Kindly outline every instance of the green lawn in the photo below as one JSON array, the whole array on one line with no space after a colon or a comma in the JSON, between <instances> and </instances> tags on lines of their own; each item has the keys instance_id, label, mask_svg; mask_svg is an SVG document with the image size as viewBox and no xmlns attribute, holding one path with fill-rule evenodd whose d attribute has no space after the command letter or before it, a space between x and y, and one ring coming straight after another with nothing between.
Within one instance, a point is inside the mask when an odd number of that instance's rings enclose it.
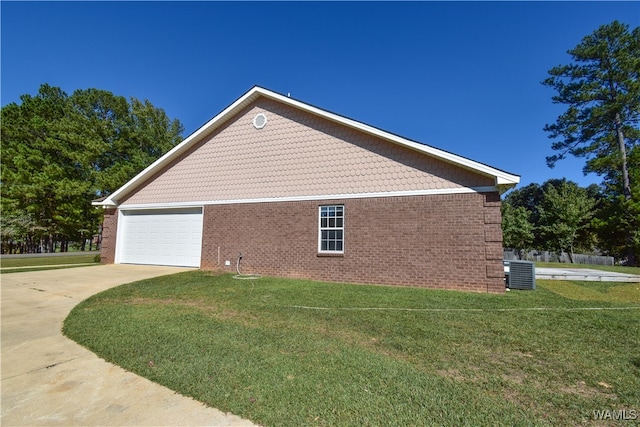
<instances>
[{"instance_id":1,"label":"green lawn","mask_svg":"<svg viewBox=\"0 0 640 427\"><path fill-rule=\"evenodd\" d=\"M595 411L640 410L640 284L538 281L536 291L515 291L496 295L378 286L332 284L286 279L233 280L231 276L195 271L129 284L103 292L78 305L64 322L64 333L107 360L197 400L267 426L330 425L336 426L483 425L605 425L593 420Z\"/></svg>"},{"instance_id":2,"label":"green lawn","mask_svg":"<svg viewBox=\"0 0 640 427\"><path fill-rule=\"evenodd\" d=\"M16 258L10 257L1 259L0 264L2 274L20 272L34 271L54 269L65 268L69 268L77 264L97 264L99 257L95 254L84 254L80 255L54 256Z\"/></svg>"}]
</instances>

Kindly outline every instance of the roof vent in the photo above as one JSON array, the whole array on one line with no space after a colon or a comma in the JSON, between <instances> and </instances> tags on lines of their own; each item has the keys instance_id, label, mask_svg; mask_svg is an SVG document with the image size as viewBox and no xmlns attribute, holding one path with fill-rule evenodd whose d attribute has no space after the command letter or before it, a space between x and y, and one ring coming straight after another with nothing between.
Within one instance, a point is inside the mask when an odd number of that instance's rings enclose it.
<instances>
[{"instance_id":1,"label":"roof vent","mask_svg":"<svg viewBox=\"0 0 640 427\"><path fill-rule=\"evenodd\" d=\"M263 113L259 113L254 117L253 122L253 126L257 129L261 129L266 125L267 121L266 115Z\"/></svg>"}]
</instances>

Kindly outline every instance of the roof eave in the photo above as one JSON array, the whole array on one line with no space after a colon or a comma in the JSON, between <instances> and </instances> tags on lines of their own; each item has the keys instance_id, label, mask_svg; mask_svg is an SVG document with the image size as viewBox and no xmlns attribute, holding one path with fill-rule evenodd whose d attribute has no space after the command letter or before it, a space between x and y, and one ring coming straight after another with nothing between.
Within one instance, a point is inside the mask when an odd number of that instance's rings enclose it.
<instances>
[{"instance_id":1,"label":"roof eave","mask_svg":"<svg viewBox=\"0 0 640 427\"><path fill-rule=\"evenodd\" d=\"M513 186L517 185L520 181L520 176L508 174L505 174L500 176L500 175L496 177L496 185L509 185Z\"/></svg>"},{"instance_id":2,"label":"roof eave","mask_svg":"<svg viewBox=\"0 0 640 427\"><path fill-rule=\"evenodd\" d=\"M503 194L510 189L516 186L520 181L520 176L507 174L500 176L496 176L496 186L498 190L499 194Z\"/></svg>"},{"instance_id":3,"label":"roof eave","mask_svg":"<svg viewBox=\"0 0 640 427\"><path fill-rule=\"evenodd\" d=\"M95 200L91 202L92 206L112 207L118 206L117 205L114 201L109 198L107 198L103 200Z\"/></svg>"}]
</instances>

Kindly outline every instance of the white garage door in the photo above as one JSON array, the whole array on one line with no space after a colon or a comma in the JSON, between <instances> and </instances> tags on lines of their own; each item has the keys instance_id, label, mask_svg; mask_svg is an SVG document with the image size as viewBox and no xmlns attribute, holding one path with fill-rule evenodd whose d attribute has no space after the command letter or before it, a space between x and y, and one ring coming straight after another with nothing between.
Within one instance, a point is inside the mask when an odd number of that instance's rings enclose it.
<instances>
[{"instance_id":1,"label":"white garage door","mask_svg":"<svg viewBox=\"0 0 640 427\"><path fill-rule=\"evenodd\" d=\"M119 226L119 236L117 262L123 263L199 267L201 258L202 230L202 208L181 208L179 209L147 210L138 210L122 211L121 222Z\"/></svg>"}]
</instances>

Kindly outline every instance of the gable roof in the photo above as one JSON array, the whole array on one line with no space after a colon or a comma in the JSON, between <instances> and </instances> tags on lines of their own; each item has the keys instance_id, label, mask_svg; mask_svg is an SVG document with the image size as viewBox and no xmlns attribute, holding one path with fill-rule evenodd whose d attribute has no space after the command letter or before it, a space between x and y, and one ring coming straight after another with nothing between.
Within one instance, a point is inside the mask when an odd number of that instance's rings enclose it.
<instances>
[{"instance_id":1,"label":"gable roof","mask_svg":"<svg viewBox=\"0 0 640 427\"><path fill-rule=\"evenodd\" d=\"M492 167L425 144L420 143L357 121L280 94L258 86L255 86L168 152L110 195L102 199L95 200L93 204L99 206L117 206L121 200L130 194L160 170L179 157L196 144L200 142L214 131L225 124L243 109L261 97L267 98L287 105L328 120L385 140L395 144L409 148L418 152L493 179L497 188L502 192L514 186L520 181L520 177Z\"/></svg>"}]
</instances>

